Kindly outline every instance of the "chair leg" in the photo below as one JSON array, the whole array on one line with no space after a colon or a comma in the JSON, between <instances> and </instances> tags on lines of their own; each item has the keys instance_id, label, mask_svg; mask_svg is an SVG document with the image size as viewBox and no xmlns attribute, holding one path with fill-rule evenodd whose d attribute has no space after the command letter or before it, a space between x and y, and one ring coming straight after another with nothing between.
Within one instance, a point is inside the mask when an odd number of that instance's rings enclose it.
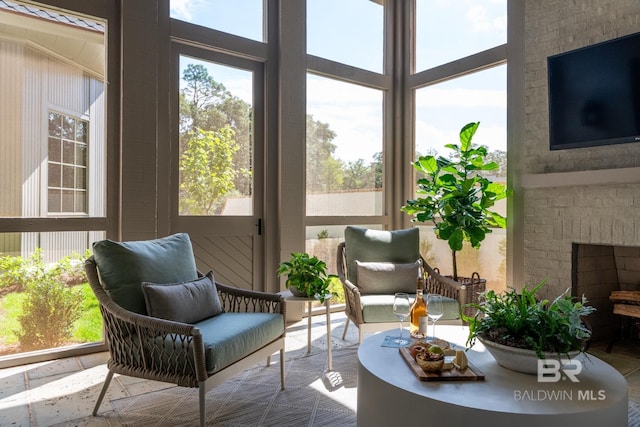
<instances>
[{"instance_id":1,"label":"chair leg","mask_svg":"<svg viewBox=\"0 0 640 427\"><path fill-rule=\"evenodd\" d=\"M106 377L101 391L93 411L92 416L96 416L99 408L105 395L109 385L113 376L113 371L109 370Z\"/></svg>"},{"instance_id":2,"label":"chair leg","mask_svg":"<svg viewBox=\"0 0 640 427\"><path fill-rule=\"evenodd\" d=\"M205 427L206 415L206 384L202 380L199 384L199 411L200 427Z\"/></svg>"},{"instance_id":3,"label":"chair leg","mask_svg":"<svg viewBox=\"0 0 640 427\"><path fill-rule=\"evenodd\" d=\"M280 365L281 385L281 390L285 390L285 350L281 348L280 353Z\"/></svg>"},{"instance_id":4,"label":"chair leg","mask_svg":"<svg viewBox=\"0 0 640 427\"><path fill-rule=\"evenodd\" d=\"M349 325L349 318L347 318L345 324L342 336L343 341L345 339L347 330Z\"/></svg>"},{"instance_id":5,"label":"chair leg","mask_svg":"<svg viewBox=\"0 0 640 427\"><path fill-rule=\"evenodd\" d=\"M270 354L267 358L266 365L268 367L270 366L271 360L271 356Z\"/></svg>"}]
</instances>

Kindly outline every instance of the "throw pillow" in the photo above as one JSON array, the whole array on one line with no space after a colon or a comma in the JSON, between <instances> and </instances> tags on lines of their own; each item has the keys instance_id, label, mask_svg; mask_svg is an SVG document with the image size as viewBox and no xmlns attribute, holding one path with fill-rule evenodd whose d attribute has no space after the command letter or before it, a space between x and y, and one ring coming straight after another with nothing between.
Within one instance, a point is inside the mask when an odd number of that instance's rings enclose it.
<instances>
[{"instance_id":1,"label":"throw pillow","mask_svg":"<svg viewBox=\"0 0 640 427\"><path fill-rule=\"evenodd\" d=\"M419 268L419 261L417 260L413 263L370 262L363 262L356 260L358 279L358 286L362 294L393 294L397 292L406 292L411 294L415 293L417 284L416 284Z\"/></svg>"},{"instance_id":2,"label":"throw pillow","mask_svg":"<svg viewBox=\"0 0 640 427\"><path fill-rule=\"evenodd\" d=\"M149 316L185 323L192 324L222 313L222 309L212 270L207 275L196 280L171 284L158 284L142 282L142 291L145 299L147 312Z\"/></svg>"}]
</instances>

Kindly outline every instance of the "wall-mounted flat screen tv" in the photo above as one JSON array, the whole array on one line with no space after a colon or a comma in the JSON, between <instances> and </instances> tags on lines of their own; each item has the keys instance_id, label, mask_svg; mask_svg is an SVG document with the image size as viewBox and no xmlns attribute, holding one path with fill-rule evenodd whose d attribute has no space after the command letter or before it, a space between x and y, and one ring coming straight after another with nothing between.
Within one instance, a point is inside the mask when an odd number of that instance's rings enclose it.
<instances>
[{"instance_id":1,"label":"wall-mounted flat screen tv","mask_svg":"<svg viewBox=\"0 0 640 427\"><path fill-rule=\"evenodd\" d=\"M549 115L550 149L555 150L634 142L640 142L640 33L631 35L549 57L548 64Z\"/></svg>"}]
</instances>

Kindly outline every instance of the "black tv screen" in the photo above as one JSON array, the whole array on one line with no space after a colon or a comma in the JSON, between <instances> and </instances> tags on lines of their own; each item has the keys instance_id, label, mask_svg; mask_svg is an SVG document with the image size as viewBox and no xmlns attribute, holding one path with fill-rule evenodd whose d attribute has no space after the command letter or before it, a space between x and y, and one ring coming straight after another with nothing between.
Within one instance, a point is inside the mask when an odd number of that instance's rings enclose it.
<instances>
[{"instance_id":1,"label":"black tv screen","mask_svg":"<svg viewBox=\"0 0 640 427\"><path fill-rule=\"evenodd\" d=\"M549 57L548 64L549 115L550 147L553 150L635 142L640 142L640 33L635 34Z\"/></svg>"}]
</instances>

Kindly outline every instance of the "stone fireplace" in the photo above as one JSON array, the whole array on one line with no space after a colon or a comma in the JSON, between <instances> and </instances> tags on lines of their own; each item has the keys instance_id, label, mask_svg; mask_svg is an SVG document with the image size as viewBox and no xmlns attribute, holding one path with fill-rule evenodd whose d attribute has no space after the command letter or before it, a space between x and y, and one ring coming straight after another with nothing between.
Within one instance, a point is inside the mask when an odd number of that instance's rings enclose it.
<instances>
[{"instance_id":1,"label":"stone fireplace","mask_svg":"<svg viewBox=\"0 0 640 427\"><path fill-rule=\"evenodd\" d=\"M509 110L522 120L522 128L515 122L509 149L515 171L510 181L514 189L513 208L509 213L514 225L514 271L518 281L516 287L548 280L543 297L552 298L568 289L582 293L599 309L590 321L594 324L594 337L607 336L612 321L611 308L608 297L612 287L640 287L640 275L623 268L619 253L640 246L640 142L576 149L550 150L547 68L547 57L637 32L638 9L636 0L606 1L584 0L573 2L526 0L522 65L523 84L522 93L516 92L521 110ZM574 264L579 252L607 255L592 255ZM624 261L625 267L640 264L637 259ZM576 276L584 277L585 283L573 284ZM518 67L519 63L510 60L509 67ZM597 267L604 271L590 271Z\"/></svg>"},{"instance_id":2,"label":"stone fireplace","mask_svg":"<svg viewBox=\"0 0 640 427\"><path fill-rule=\"evenodd\" d=\"M551 299L569 288L574 296L584 294L593 306L599 310L590 317L593 328L594 340L609 337L614 328L612 308L608 298L612 290L640 290L640 184L628 181L640 178L640 167L605 171L569 172L529 175L524 178L524 275L526 284L532 284L547 279L549 284L544 288L543 297Z\"/></svg>"}]
</instances>

